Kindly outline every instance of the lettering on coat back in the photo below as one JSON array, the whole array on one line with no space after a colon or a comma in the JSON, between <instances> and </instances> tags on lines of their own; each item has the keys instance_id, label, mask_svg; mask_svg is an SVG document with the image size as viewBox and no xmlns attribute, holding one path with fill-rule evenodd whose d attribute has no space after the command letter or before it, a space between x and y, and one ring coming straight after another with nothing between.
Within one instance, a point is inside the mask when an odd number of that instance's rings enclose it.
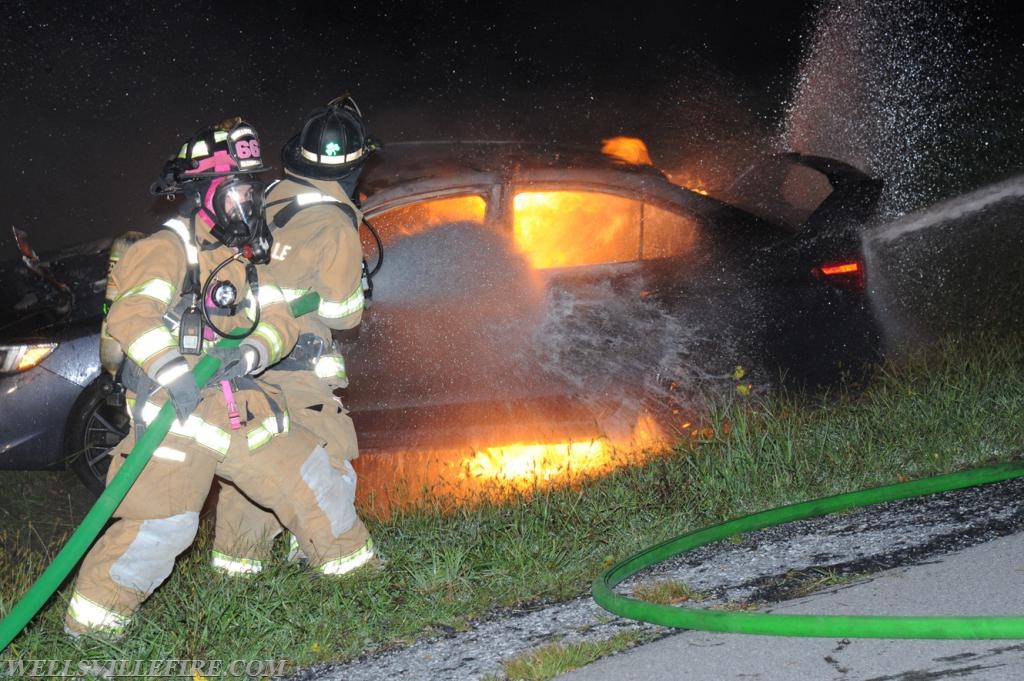
<instances>
[{"instance_id":1,"label":"lettering on coat back","mask_svg":"<svg viewBox=\"0 0 1024 681\"><path fill-rule=\"evenodd\" d=\"M276 260L283 261L285 260L292 247L291 245L283 244L279 242L274 242L271 253L271 257Z\"/></svg>"}]
</instances>

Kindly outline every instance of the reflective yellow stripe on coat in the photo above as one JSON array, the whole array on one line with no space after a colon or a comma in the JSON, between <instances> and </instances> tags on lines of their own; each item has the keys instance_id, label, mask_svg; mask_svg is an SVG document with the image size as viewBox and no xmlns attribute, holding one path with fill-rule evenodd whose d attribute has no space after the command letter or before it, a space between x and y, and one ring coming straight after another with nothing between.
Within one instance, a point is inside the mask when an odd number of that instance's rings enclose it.
<instances>
[{"instance_id":1,"label":"reflective yellow stripe on coat","mask_svg":"<svg viewBox=\"0 0 1024 681\"><path fill-rule=\"evenodd\" d=\"M286 411L283 415L283 427L278 429L277 418L272 415L248 430L247 435L248 448L253 451L266 444L277 434L282 434L288 432L290 424L288 413Z\"/></svg>"},{"instance_id":2,"label":"reflective yellow stripe on coat","mask_svg":"<svg viewBox=\"0 0 1024 681\"><path fill-rule=\"evenodd\" d=\"M126 351L127 355L139 365L144 367L147 360L168 349L177 347L177 341L168 329L161 324L140 335L129 345Z\"/></svg>"},{"instance_id":3,"label":"reflective yellow stripe on coat","mask_svg":"<svg viewBox=\"0 0 1024 681\"><path fill-rule=\"evenodd\" d=\"M195 440L199 444L215 452L222 458L227 454L229 448L231 436L229 432L217 426L207 422L193 414L182 424L176 418L171 422L170 433ZM142 410L142 417L145 424L150 425L156 418L160 410L158 405L147 401ZM129 414L131 414L134 400L129 399ZM175 456L168 451L169 456L164 458L171 458Z\"/></svg>"},{"instance_id":4,"label":"reflective yellow stripe on coat","mask_svg":"<svg viewBox=\"0 0 1024 681\"><path fill-rule=\"evenodd\" d=\"M146 296L154 299L165 305L170 305L178 289L171 282L161 279L154 278L141 284L131 288L121 293L116 299L119 300L138 295Z\"/></svg>"},{"instance_id":5,"label":"reflective yellow stripe on coat","mask_svg":"<svg viewBox=\"0 0 1024 681\"><path fill-rule=\"evenodd\" d=\"M365 305L365 297L361 284L359 284L353 293L343 301L339 302L335 301L321 300L318 310L318 315L323 318L328 319L340 319L363 309Z\"/></svg>"},{"instance_id":6,"label":"reflective yellow stripe on coat","mask_svg":"<svg viewBox=\"0 0 1024 681\"><path fill-rule=\"evenodd\" d=\"M347 374L345 364L344 357L340 355L331 354L324 355L317 359L314 369L315 375L319 378L331 378L335 377L347 380Z\"/></svg>"}]
</instances>

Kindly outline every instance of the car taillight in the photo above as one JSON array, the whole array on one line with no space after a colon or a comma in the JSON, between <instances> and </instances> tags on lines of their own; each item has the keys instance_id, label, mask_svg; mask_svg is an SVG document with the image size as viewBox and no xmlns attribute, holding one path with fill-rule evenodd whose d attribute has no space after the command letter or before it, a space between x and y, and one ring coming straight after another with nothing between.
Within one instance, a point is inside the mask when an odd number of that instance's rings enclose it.
<instances>
[{"instance_id":1,"label":"car taillight","mask_svg":"<svg viewBox=\"0 0 1024 681\"><path fill-rule=\"evenodd\" d=\"M22 372L35 367L55 350L57 343L37 343L35 344L9 345L0 345L0 374L10 374Z\"/></svg>"},{"instance_id":2,"label":"car taillight","mask_svg":"<svg viewBox=\"0 0 1024 681\"><path fill-rule=\"evenodd\" d=\"M812 268L812 274L817 278L831 285L856 291L863 292L865 288L864 267L863 261L856 259L828 262Z\"/></svg>"}]
</instances>

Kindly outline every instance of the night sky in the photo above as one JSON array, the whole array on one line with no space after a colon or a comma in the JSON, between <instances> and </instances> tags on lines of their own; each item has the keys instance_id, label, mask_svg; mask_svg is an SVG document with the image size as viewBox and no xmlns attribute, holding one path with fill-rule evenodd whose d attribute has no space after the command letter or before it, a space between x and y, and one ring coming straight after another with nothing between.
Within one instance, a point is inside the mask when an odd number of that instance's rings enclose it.
<instances>
[{"instance_id":1,"label":"night sky","mask_svg":"<svg viewBox=\"0 0 1024 681\"><path fill-rule=\"evenodd\" d=\"M248 118L262 133L266 158L279 168L277 152L312 108L350 90L363 109L371 131L385 142L418 139L515 139L593 145L611 134L637 135L647 140L656 163L670 165L732 139L767 134L778 126L819 10L819 2L511 2L260 3L190 2L51 2L7 0L0 5L0 131L5 149L0 259L13 255L10 226L27 230L39 250L136 229L152 230L170 207L147 193L162 164L194 130L236 113ZM1007 30L1008 45L1019 50L1019 33Z\"/></svg>"}]
</instances>

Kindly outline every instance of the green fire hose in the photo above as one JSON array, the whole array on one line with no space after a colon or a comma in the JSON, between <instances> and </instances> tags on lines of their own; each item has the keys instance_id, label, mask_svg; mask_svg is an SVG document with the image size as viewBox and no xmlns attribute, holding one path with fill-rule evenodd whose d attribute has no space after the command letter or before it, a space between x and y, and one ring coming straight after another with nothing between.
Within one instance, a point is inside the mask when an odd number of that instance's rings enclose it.
<instances>
[{"instance_id":1,"label":"green fire hose","mask_svg":"<svg viewBox=\"0 0 1024 681\"><path fill-rule=\"evenodd\" d=\"M915 639L1024 639L1024 616L963 617L945 616L839 616L730 612L655 604L614 593L613 587L647 567L695 548L742 533L864 506L1001 481L1024 476L1024 462L1014 462L818 499L761 512L689 533L648 548L608 569L592 585L592 594L597 603L614 614L665 626L707 631L800 637Z\"/></svg>"},{"instance_id":2,"label":"green fire hose","mask_svg":"<svg viewBox=\"0 0 1024 681\"><path fill-rule=\"evenodd\" d=\"M127 458L63 548L21 599L4 617L0 625L0 650L5 649L51 597L85 554L136 480L167 433L174 419L173 408L169 402L164 404L156 418L139 439ZM193 372L198 386L202 386L214 375L220 360L206 355L194 367ZM317 309L320 297L315 293L309 293L291 302L293 315L298 316ZM223 339L217 343L218 348L238 346L239 339ZM236 328L235 333L246 330Z\"/></svg>"}]
</instances>

